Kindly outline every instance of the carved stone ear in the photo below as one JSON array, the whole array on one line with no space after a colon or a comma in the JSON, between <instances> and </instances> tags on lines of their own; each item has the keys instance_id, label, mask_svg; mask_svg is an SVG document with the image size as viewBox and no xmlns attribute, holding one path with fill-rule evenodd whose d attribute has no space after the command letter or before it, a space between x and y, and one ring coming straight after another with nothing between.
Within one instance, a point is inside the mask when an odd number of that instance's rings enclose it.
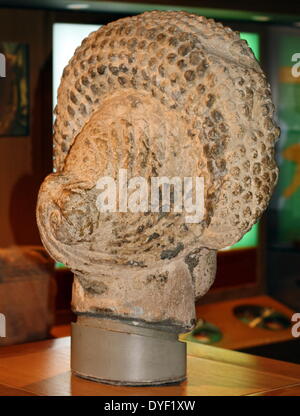
<instances>
[{"instance_id":1,"label":"carved stone ear","mask_svg":"<svg viewBox=\"0 0 300 416\"><path fill-rule=\"evenodd\" d=\"M75 178L65 173L56 173L48 176L41 187L39 192L37 208L37 221L43 243L53 258L66 264L73 269L77 263L72 261L76 257L76 253L84 243L91 241L94 232L98 224L98 220L99 212L97 211L95 202L96 196L93 189L89 189L88 183L76 181Z\"/></svg>"}]
</instances>

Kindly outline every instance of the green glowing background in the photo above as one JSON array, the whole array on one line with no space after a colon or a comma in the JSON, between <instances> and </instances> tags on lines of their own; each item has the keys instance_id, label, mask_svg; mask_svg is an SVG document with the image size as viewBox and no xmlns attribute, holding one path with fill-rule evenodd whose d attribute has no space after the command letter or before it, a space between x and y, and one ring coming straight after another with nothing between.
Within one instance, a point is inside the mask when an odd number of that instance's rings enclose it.
<instances>
[{"instance_id":1,"label":"green glowing background","mask_svg":"<svg viewBox=\"0 0 300 416\"><path fill-rule=\"evenodd\" d=\"M229 248L233 249L238 249L243 248L256 247L258 243L258 224L255 224L249 232L245 234L239 242ZM255 56L259 61L260 57L260 38L259 34L255 33L241 32L240 36L247 41L249 46L252 50Z\"/></svg>"}]
</instances>

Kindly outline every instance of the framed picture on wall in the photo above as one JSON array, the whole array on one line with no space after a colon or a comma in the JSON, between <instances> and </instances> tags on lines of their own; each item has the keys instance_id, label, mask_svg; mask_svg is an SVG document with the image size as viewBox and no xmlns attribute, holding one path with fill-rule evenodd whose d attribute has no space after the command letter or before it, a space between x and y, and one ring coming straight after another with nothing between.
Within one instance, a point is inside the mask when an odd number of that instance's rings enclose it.
<instances>
[{"instance_id":1,"label":"framed picture on wall","mask_svg":"<svg viewBox=\"0 0 300 416\"><path fill-rule=\"evenodd\" d=\"M10 137L11 136L29 136L29 73L28 69L29 65L29 56L28 45L20 43L10 42L0 42L1 71L0 84L0 136Z\"/></svg>"}]
</instances>

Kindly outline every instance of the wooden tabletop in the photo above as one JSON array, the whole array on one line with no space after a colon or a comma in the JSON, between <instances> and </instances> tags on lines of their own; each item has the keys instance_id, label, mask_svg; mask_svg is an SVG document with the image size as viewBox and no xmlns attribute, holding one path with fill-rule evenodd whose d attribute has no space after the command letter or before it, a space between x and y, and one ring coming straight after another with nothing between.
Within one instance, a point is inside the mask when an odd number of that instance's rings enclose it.
<instances>
[{"instance_id":1,"label":"wooden tabletop","mask_svg":"<svg viewBox=\"0 0 300 416\"><path fill-rule=\"evenodd\" d=\"M300 365L271 360L263 358L210 346L188 343L188 380L177 386L151 387L135 387L111 386L82 379L72 375L70 371L70 337L0 348L0 395L45 395L49 396L58 395L78 395L121 396L156 395L160 396L187 395L211 395L215 396L232 395L300 395Z\"/></svg>"}]
</instances>

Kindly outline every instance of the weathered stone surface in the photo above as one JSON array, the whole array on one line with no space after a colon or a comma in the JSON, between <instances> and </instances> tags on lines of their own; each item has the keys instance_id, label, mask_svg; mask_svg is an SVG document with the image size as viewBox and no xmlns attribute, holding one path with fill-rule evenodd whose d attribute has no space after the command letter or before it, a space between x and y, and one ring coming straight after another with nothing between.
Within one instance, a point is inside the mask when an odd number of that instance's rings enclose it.
<instances>
[{"instance_id":1,"label":"weathered stone surface","mask_svg":"<svg viewBox=\"0 0 300 416\"><path fill-rule=\"evenodd\" d=\"M182 12L149 12L141 15L118 20L99 29L84 40L65 69L58 93L54 138L55 172L46 178L40 190L37 211L37 220L44 245L55 259L63 262L74 271L73 307L76 312L105 314L152 323L169 322L180 328L190 328L194 320L194 299L203 295L213 282L216 266L216 250L237 242L259 218L267 205L278 175L274 157L274 145L280 131L273 121L273 107L269 84L246 42L239 39L239 34L212 20ZM111 176L116 179L120 168L127 169L130 176L201 177L205 179L205 219L195 224L185 224L185 213L99 213L96 206L97 191L96 182L102 176Z\"/></svg>"}]
</instances>

